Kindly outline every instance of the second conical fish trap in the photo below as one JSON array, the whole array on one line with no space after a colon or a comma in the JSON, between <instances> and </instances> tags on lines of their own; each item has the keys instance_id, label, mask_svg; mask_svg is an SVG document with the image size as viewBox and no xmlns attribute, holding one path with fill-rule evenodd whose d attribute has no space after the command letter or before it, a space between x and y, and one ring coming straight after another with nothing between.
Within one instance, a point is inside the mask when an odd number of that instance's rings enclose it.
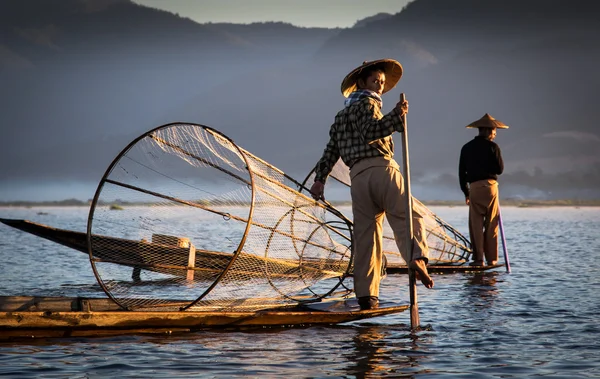
<instances>
[{"instance_id":1,"label":"second conical fish trap","mask_svg":"<svg viewBox=\"0 0 600 379\"><path fill-rule=\"evenodd\" d=\"M118 304L127 309L164 310L180 309L209 310L258 309L320 299L330 294L342 284L351 267L351 224L336 210L318 203L297 191L298 184L278 169L242 149L216 130L198 124L174 123L151 130L135 140L119 154L109 167L98 187L90 209L87 232L90 259L94 273L104 291Z\"/></svg>"},{"instance_id":2,"label":"second conical fish trap","mask_svg":"<svg viewBox=\"0 0 600 379\"><path fill-rule=\"evenodd\" d=\"M429 265L463 265L467 263L472 253L470 241L451 225L442 219L420 201L413 196L413 208L421 216L425 229L424 233L429 252ZM351 198L350 192L351 182L349 169L340 158L333 167L326 184L326 193L341 195L346 198ZM391 265L407 265L400 252L394 233L386 218L383 223L382 248L387 261ZM314 182L316 166L298 187L299 191L309 194L307 188ZM400 240L401 246L404 241Z\"/></svg>"}]
</instances>

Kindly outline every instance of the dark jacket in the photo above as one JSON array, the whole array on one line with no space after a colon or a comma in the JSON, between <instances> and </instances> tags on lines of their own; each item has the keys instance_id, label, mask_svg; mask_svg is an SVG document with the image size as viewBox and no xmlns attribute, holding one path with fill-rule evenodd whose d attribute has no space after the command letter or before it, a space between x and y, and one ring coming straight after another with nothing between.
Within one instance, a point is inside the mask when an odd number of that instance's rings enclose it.
<instances>
[{"instance_id":1,"label":"dark jacket","mask_svg":"<svg viewBox=\"0 0 600 379\"><path fill-rule=\"evenodd\" d=\"M459 177L460 187L467 198L469 195L469 190L468 183L472 183L481 180L491 179L497 180L498 175L502 174L504 167L501 151L498 145L492 141L480 136L476 136L475 138L467 143L462 147L459 162Z\"/></svg>"}]
</instances>

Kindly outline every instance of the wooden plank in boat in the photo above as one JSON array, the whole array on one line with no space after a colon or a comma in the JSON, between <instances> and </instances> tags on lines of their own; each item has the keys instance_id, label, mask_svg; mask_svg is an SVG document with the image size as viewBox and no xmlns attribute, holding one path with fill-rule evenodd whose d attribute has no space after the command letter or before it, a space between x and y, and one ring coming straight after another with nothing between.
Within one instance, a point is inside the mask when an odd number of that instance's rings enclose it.
<instances>
[{"instance_id":1,"label":"wooden plank in boat","mask_svg":"<svg viewBox=\"0 0 600 379\"><path fill-rule=\"evenodd\" d=\"M55 297L33 296L0 296L0 312L33 312L37 311L41 312L48 311L52 312L67 311L111 311L124 310L110 298L94 298L72 297Z\"/></svg>"}]
</instances>

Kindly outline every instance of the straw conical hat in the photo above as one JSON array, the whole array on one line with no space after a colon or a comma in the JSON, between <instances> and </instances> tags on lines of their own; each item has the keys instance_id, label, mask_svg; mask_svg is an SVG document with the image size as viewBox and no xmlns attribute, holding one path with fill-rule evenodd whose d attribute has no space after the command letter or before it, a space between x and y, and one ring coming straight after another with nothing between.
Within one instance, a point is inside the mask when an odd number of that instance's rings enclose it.
<instances>
[{"instance_id":1,"label":"straw conical hat","mask_svg":"<svg viewBox=\"0 0 600 379\"><path fill-rule=\"evenodd\" d=\"M495 119L487 113L483 117L473 122L466 126L466 128L489 128L508 129L509 127L500 121Z\"/></svg>"},{"instance_id":2,"label":"straw conical hat","mask_svg":"<svg viewBox=\"0 0 600 379\"><path fill-rule=\"evenodd\" d=\"M344 97L348 97L357 87L357 81L360 74L366 68L376 65L380 66L386 77L385 87L384 85L383 94L394 88L401 77L403 72L402 66L398 61L391 59L379 59L381 60L370 61L366 61L360 66L351 71L344 79L341 85L341 91Z\"/></svg>"}]
</instances>

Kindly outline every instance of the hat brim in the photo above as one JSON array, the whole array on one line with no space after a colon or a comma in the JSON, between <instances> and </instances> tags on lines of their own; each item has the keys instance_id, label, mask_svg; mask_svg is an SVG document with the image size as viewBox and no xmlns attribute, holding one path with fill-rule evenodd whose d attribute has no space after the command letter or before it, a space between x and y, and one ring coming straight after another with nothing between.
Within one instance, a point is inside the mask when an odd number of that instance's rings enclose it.
<instances>
[{"instance_id":1,"label":"hat brim","mask_svg":"<svg viewBox=\"0 0 600 379\"><path fill-rule=\"evenodd\" d=\"M486 113L483 117L473 122L466 126L466 128L490 128L503 129L507 129L510 127Z\"/></svg>"},{"instance_id":2,"label":"hat brim","mask_svg":"<svg viewBox=\"0 0 600 379\"><path fill-rule=\"evenodd\" d=\"M385 85L382 93L385 93L394 88L402 76L403 72L402 66L398 61L391 59L382 59L378 60L367 62L351 71L343 80L341 86L342 96L347 97L357 89L357 82L361 72L367 68L377 65L381 67L386 77Z\"/></svg>"},{"instance_id":3,"label":"hat brim","mask_svg":"<svg viewBox=\"0 0 600 379\"><path fill-rule=\"evenodd\" d=\"M466 128L490 128L503 129L507 129L510 127L498 121L491 121L489 122L483 122L477 123L475 122L466 126Z\"/></svg>"}]
</instances>

